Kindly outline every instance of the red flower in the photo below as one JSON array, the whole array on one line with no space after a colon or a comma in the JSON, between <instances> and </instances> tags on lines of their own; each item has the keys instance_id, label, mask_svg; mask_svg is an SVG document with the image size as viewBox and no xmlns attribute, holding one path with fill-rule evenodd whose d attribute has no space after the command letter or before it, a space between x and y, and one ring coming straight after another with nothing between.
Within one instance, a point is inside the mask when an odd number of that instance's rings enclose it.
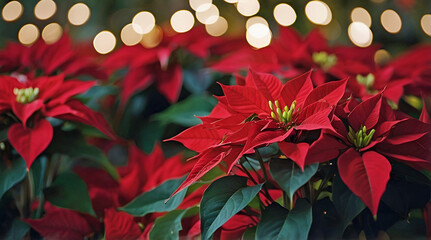
<instances>
[{"instance_id":1,"label":"red flower","mask_svg":"<svg viewBox=\"0 0 431 240\"><path fill-rule=\"evenodd\" d=\"M77 100L70 98L86 91L94 85L94 82L86 82L75 80L64 81L64 74L52 77L40 77L33 80L22 77L19 79L13 77L5 76L0 76L0 113L12 112L15 117L12 116L16 122L9 128L8 132L9 140L12 145L25 160L29 169L36 157L47 148L53 136L53 130L51 124L43 117L50 117L81 122L93 126L97 128L111 138L115 138L115 134L111 130L109 125L100 114L93 111Z\"/></svg>"},{"instance_id":2,"label":"red flower","mask_svg":"<svg viewBox=\"0 0 431 240\"><path fill-rule=\"evenodd\" d=\"M176 193L194 182L215 166L224 160L227 173L231 170L237 159L244 154L254 153L254 148L268 145L272 143L277 143L283 153L294 161L303 169L306 155L310 148L308 143L299 144L301 132L332 128L328 117L336 103L340 100L344 93L346 81L341 81L324 84L314 89L310 77L310 72L289 81L283 85L280 80L271 75L250 71L243 85L233 86L222 86L225 96L219 98L219 103L208 117L201 118L204 123L190 128L169 140L179 141L190 149L200 153L192 159L198 159L184 183L178 188Z\"/></svg>"}]
</instances>

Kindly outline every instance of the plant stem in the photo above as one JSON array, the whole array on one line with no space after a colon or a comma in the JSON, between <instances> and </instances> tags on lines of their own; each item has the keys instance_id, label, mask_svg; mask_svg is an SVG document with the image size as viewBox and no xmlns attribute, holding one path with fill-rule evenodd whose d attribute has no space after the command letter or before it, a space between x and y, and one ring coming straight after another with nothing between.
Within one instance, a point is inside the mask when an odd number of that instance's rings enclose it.
<instances>
[{"instance_id":1,"label":"plant stem","mask_svg":"<svg viewBox=\"0 0 431 240\"><path fill-rule=\"evenodd\" d=\"M262 158L260 154L258 149L255 149L255 152L257 156L258 160L262 170L264 177L264 178L267 182L269 178L268 179L268 174L267 174L265 166Z\"/></svg>"}]
</instances>

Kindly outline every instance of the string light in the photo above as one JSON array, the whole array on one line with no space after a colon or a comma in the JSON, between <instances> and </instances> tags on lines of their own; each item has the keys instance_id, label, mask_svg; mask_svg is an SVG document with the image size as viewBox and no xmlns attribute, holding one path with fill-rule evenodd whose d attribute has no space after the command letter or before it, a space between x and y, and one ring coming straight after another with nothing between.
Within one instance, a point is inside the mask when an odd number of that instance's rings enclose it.
<instances>
[{"instance_id":1,"label":"string light","mask_svg":"<svg viewBox=\"0 0 431 240\"><path fill-rule=\"evenodd\" d=\"M53 16L55 13L57 9L57 7L55 2L51 0L40 0L36 5L34 9L34 13L36 18L41 20L45 20Z\"/></svg>"},{"instance_id":2,"label":"string light","mask_svg":"<svg viewBox=\"0 0 431 240\"><path fill-rule=\"evenodd\" d=\"M367 10L361 7L357 7L353 9L351 13L351 18L352 22L358 21L356 22L362 22L368 26L369 27L371 27L372 21L371 16Z\"/></svg>"},{"instance_id":3,"label":"string light","mask_svg":"<svg viewBox=\"0 0 431 240\"><path fill-rule=\"evenodd\" d=\"M424 32L428 35L431 36L431 14L425 14L421 19L421 27Z\"/></svg>"},{"instance_id":4,"label":"string light","mask_svg":"<svg viewBox=\"0 0 431 240\"><path fill-rule=\"evenodd\" d=\"M380 18L381 22L382 25L387 32L394 34L398 33L401 29L402 25L402 22L400 17L395 11L391 9L387 9L382 13Z\"/></svg>"},{"instance_id":5,"label":"string light","mask_svg":"<svg viewBox=\"0 0 431 240\"><path fill-rule=\"evenodd\" d=\"M223 35L227 31L228 27L228 23L226 19L220 16L215 23L211 24L206 24L205 27L208 34L215 37Z\"/></svg>"},{"instance_id":6,"label":"string light","mask_svg":"<svg viewBox=\"0 0 431 240\"><path fill-rule=\"evenodd\" d=\"M22 44L26 45L30 45L36 41L38 39L39 35L39 31L37 27L33 24L26 24L19 30L18 35L18 39Z\"/></svg>"},{"instance_id":7,"label":"string light","mask_svg":"<svg viewBox=\"0 0 431 240\"><path fill-rule=\"evenodd\" d=\"M285 3L279 3L274 9L273 14L275 19L278 23L279 24L283 26L289 26L293 24L296 20L297 16L295 10L289 5Z\"/></svg>"},{"instance_id":8,"label":"string light","mask_svg":"<svg viewBox=\"0 0 431 240\"><path fill-rule=\"evenodd\" d=\"M106 54L112 51L114 48L116 44L116 39L114 35L109 31L106 30L102 31L96 35L93 41L93 45L96 51L101 54Z\"/></svg>"},{"instance_id":9,"label":"string light","mask_svg":"<svg viewBox=\"0 0 431 240\"><path fill-rule=\"evenodd\" d=\"M268 26L262 23L255 23L248 28L246 32L246 39L248 43L252 46L256 48L261 48L265 47L269 45L271 41L272 35L271 31Z\"/></svg>"},{"instance_id":10,"label":"string light","mask_svg":"<svg viewBox=\"0 0 431 240\"><path fill-rule=\"evenodd\" d=\"M375 53L374 58L375 63L379 65L383 65L389 62L391 58L391 57L390 53L386 50L384 49L380 49Z\"/></svg>"},{"instance_id":11,"label":"string light","mask_svg":"<svg viewBox=\"0 0 431 240\"><path fill-rule=\"evenodd\" d=\"M137 33L144 34L148 33L154 28L155 24L155 18L153 14L147 11L143 11L138 13L133 17L132 23L134 24L132 26Z\"/></svg>"},{"instance_id":12,"label":"string light","mask_svg":"<svg viewBox=\"0 0 431 240\"><path fill-rule=\"evenodd\" d=\"M247 17L252 16L258 13L260 9L260 5L258 1L256 0L238 0L237 6L237 11L242 15Z\"/></svg>"},{"instance_id":13,"label":"string light","mask_svg":"<svg viewBox=\"0 0 431 240\"><path fill-rule=\"evenodd\" d=\"M176 32L183 33L189 31L193 26L195 22L194 16L193 15L190 11L186 10L179 10L173 14L170 20L171 26Z\"/></svg>"},{"instance_id":14,"label":"string light","mask_svg":"<svg viewBox=\"0 0 431 240\"><path fill-rule=\"evenodd\" d=\"M330 23L332 19L332 13L328 5L324 2L315 0L316 1L312 1L308 2L305 8L305 12L307 17L312 23L320 25L326 25Z\"/></svg>"},{"instance_id":15,"label":"string light","mask_svg":"<svg viewBox=\"0 0 431 240\"><path fill-rule=\"evenodd\" d=\"M202 11L201 12L202 5L196 12L196 17L198 20L200 22L204 24L212 24L216 22L219 17L219 11L217 7L213 4L211 4L209 8L207 8Z\"/></svg>"},{"instance_id":16,"label":"string light","mask_svg":"<svg viewBox=\"0 0 431 240\"><path fill-rule=\"evenodd\" d=\"M363 47L367 47L371 45L373 38L373 36L372 32L368 26L362 22L354 22L349 25L348 30L348 35L350 39L356 46Z\"/></svg>"},{"instance_id":17,"label":"string light","mask_svg":"<svg viewBox=\"0 0 431 240\"><path fill-rule=\"evenodd\" d=\"M22 14L23 12L23 7L21 3L17 1L11 1L4 6L2 12L2 17L4 20L9 22L17 20Z\"/></svg>"},{"instance_id":18,"label":"string light","mask_svg":"<svg viewBox=\"0 0 431 240\"><path fill-rule=\"evenodd\" d=\"M61 38L63 31L62 27L57 23L50 23L42 30L42 34L41 35L43 40L48 44L52 44L56 42Z\"/></svg>"},{"instance_id":19,"label":"string light","mask_svg":"<svg viewBox=\"0 0 431 240\"><path fill-rule=\"evenodd\" d=\"M142 37L143 35L136 32L133 27L133 23L129 23L122 28L120 35L122 42L127 46L132 46L138 44L142 39Z\"/></svg>"},{"instance_id":20,"label":"string light","mask_svg":"<svg viewBox=\"0 0 431 240\"><path fill-rule=\"evenodd\" d=\"M143 37L140 44L147 48L151 48L155 47L162 41L163 37L163 33L162 29L158 26L156 25L151 32L148 33L143 35Z\"/></svg>"},{"instance_id":21,"label":"string light","mask_svg":"<svg viewBox=\"0 0 431 240\"><path fill-rule=\"evenodd\" d=\"M68 19L71 24L77 26L82 25L87 22L90 16L90 10L88 6L86 4L82 3L77 3L70 8L68 12Z\"/></svg>"},{"instance_id":22,"label":"string light","mask_svg":"<svg viewBox=\"0 0 431 240\"><path fill-rule=\"evenodd\" d=\"M207 5L209 7L207 4L212 4L212 0L189 0L189 4L192 9L196 11L197 9L203 5Z\"/></svg>"},{"instance_id":23,"label":"string light","mask_svg":"<svg viewBox=\"0 0 431 240\"><path fill-rule=\"evenodd\" d=\"M246 29L247 29L251 26L257 23L261 23L267 26L269 26L267 21L263 17L257 16L256 16L249 18L246 22Z\"/></svg>"}]
</instances>

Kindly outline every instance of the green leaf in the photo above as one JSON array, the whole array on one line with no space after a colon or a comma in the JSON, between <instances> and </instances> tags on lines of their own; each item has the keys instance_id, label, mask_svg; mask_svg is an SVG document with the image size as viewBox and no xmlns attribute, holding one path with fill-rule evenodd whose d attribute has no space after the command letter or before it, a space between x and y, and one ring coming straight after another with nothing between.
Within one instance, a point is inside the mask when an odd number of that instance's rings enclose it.
<instances>
[{"instance_id":1,"label":"green leaf","mask_svg":"<svg viewBox=\"0 0 431 240\"><path fill-rule=\"evenodd\" d=\"M233 216L247 206L258 193L261 189L263 184L247 187L247 178L239 176L226 176L215 181L208 187L204 193L201 201L200 210L201 225L202 239L205 240L211 237L213 233Z\"/></svg>"},{"instance_id":2,"label":"green leaf","mask_svg":"<svg viewBox=\"0 0 431 240\"><path fill-rule=\"evenodd\" d=\"M26 164L24 160L22 158L18 158L10 161L10 165L8 165L4 159L0 159L0 199L2 198L3 194L16 184L22 180L26 176L27 172Z\"/></svg>"},{"instance_id":3,"label":"green leaf","mask_svg":"<svg viewBox=\"0 0 431 240\"><path fill-rule=\"evenodd\" d=\"M216 104L215 98L207 95L192 95L186 99L182 101L172 105L168 108L162 112L157 114L154 116L155 120L159 121L164 124L174 123L183 126L188 127L196 125L202 123L200 119L196 118L196 116L205 116L209 114Z\"/></svg>"},{"instance_id":4,"label":"green leaf","mask_svg":"<svg viewBox=\"0 0 431 240\"><path fill-rule=\"evenodd\" d=\"M262 239L272 239L276 240L281 239L294 239L299 240L308 238L308 234L312 223L312 209L310 204L304 199L300 199L296 201L294 209L290 212L277 203L274 203L269 206L263 211L261 219L257 226L256 237L257 240Z\"/></svg>"},{"instance_id":5,"label":"green leaf","mask_svg":"<svg viewBox=\"0 0 431 240\"><path fill-rule=\"evenodd\" d=\"M312 176L317 172L318 167L318 163L310 165L305 166L303 172L292 160L280 159L276 158L271 160L269 165L270 167L270 171L271 175L276 182L280 185L282 189L286 192L290 199L290 202L292 202L293 196L296 191L308 181L309 181Z\"/></svg>"},{"instance_id":6,"label":"green leaf","mask_svg":"<svg viewBox=\"0 0 431 240\"><path fill-rule=\"evenodd\" d=\"M8 138L7 131L8 133L8 128L0 130L0 142L6 141Z\"/></svg>"},{"instance_id":7,"label":"green leaf","mask_svg":"<svg viewBox=\"0 0 431 240\"><path fill-rule=\"evenodd\" d=\"M14 219L10 228L4 240L10 240L23 239L27 233L30 229L30 225L18 219Z\"/></svg>"},{"instance_id":8,"label":"green leaf","mask_svg":"<svg viewBox=\"0 0 431 240\"><path fill-rule=\"evenodd\" d=\"M70 156L72 158L87 158L95 163L99 165L107 172L116 180L118 180L118 174L115 168L109 161L105 154L98 148L94 146L87 144L84 138L80 132L76 131L55 131L54 137L48 149L52 153L58 153Z\"/></svg>"},{"instance_id":9,"label":"green leaf","mask_svg":"<svg viewBox=\"0 0 431 240\"><path fill-rule=\"evenodd\" d=\"M157 212L164 212L171 211L177 208L184 198L187 191L187 189L185 189L174 196L168 200L171 195L181 184L184 181L185 177L184 178L169 180L164 182L164 183L150 191L144 193L137 197L125 206L118 209L134 216L144 216L147 214Z\"/></svg>"},{"instance_id":10,"label":"green leaf","mask_svg":"<svg viewBox=\"0 0 431 240\"><path fill-rule=\"evenodd\" d=\"M91 109L99 111L100 109L99 105L100 99L101 99L108 95L113 95L118 93L118 88L114 86L106 85L102 86L100 85L96 85L91 88L86 92L85 93L78 96L76 98L82 100L80 101L85 102L85 105L91 108Z\"/></svg>"},{"instance_id":11,"label":"green leaf","mask_svg":"<svg viewBox=\"0 0 431 240\"><path fill-rule=\"evenodd\" d=\"M153 150L156 142L158 142L161 138L163 134L166 127L166 125L156 121L146 121L139 124L135 138L136 145L143 151L146 153L151 153Z\"/></svg>"},{"instance_id":12,"label":"green leaf","mask_svg":"<svg viewBox=\"0 0 431 240\"><path fill-rule=\"evenodd\" d=\"M96 216L96 215L92 207L90 198L87 187L84 181L78 176L69 172L67 172L57 176L53 183L48 188L44 189L44 194L47 200L52 204L56 206L69 209L74 210Z\"/></svg>"},{"instance_id":13,"label":"green leaf","mask_svg":"<svg viewBox=\"0 0 431 240\"><path fill-rule=\"evenodd\" d=\"M45 174L47 166L47 162L48 162L46 157L40 157L31 165L30 172L30 176L32 176L33 186L33 190L36 197L39 197L42 193L43 187L44 189Z\"/></svg>"},{"instance_id":14,"label":"green leaf","mask_svg":"<svg viewBox=\"0 0 431 240\"><path fill-rule=\"evenodd\" d=\"M255 240L256 238L256 229L257 229L255 225L254 227L253 227L246 229L246 230L243 234L241 240Z\"/></svg>"},{"instance_id":15,"label":"green leaf","mask_svg":"<svg viewBox=\"0 0 431 240\"><path fill-rule=\"evenodd\" d=\"M211 84L214 80L214 78L213 78L210 70L204 68L203 64L199 64L198 66L195 66L195 68L190 70L184 70L183 73L183 77L184 85L187 89L188 90L194 94L199 94L205 91Z\"/></svg>"},{"instance_id":16,"label":"green leaf","mask_svg":"<svg viewBox=\"0 0 431 240\"><path fill-rule=\"evenodd\" d=\"M333 192L332 196L334 205L338 212L342 223L342 227L338 228L340 232L336 236L341 238L344 231L354 218L366 208L364 204L359 197L354 194L344 183L339 176L335 176L333 182Z\"/></svg>"},{"instance_id":17,"label":"green leaf","mask_svg":"<svg viewBox=\"0 0 431 240\"><path fill-rule=\"evenodd\" d=\"M182 229L181 220L186 214L186 213L194 211L198 207L194 207L187 209L175 210L170 212L163 216L155 220L154 225L149 235L150 239L157 240L175 240L179 239L179 233Z\"/></svg>"},{"instance_id":18,"label":"green leaf","mask_svg":"<svg viewBox=\"0 0 431 240\"><path fill-rule=\"evenodd\" d=\"M121 120L118 129L120 135L126 138L130 138L134 135L136 130L135 126L139 126L142 122L142 118L141 116L148 102L146 94L140 93L132 96L127 103L125 108L121 115Z\"/></svg>"}]
</instances>

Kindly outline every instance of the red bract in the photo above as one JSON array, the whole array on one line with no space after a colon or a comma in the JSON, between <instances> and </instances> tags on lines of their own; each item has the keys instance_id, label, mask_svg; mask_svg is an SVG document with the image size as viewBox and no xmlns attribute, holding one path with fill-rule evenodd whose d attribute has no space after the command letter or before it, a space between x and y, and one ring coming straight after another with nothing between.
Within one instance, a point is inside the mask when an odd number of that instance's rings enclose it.
<instances>
[{"instance_id":1,"label":"red bract","mask_svg":"<svg viewBox=\"0 0 431 240\"><path fill-rule=\"evenodd\" d=\"M71 99L75 95L85 92L94 85L94 82L86 82L75 80L64 81L64 74L51 77L41 77L34 79L28 79L24 76L19 79L13 77L5 76L0 76L0 113L13 113L13 115L9 115L16 123L12 124L8 131L9 140L12 145L25 160L29 169L36 157L47 148L52 138L53 132L52 125L43 117L50 117L81 122L95 127L111 138L115 138L115 134L111 130L109 125L100 114L93 111L77 100Z\"/></svg>"},{"instance_id":2,"label":"red bract","mask_svg":"<svg viewBox=\"0 0 431 240\"><path fill-rule=\"evenodd\" d=\"M394 160L403 162L417 169L431 169L431 153L428 148L431 143L431 125L411 118L405 117L399 118L395 112L391 109L381 94L379 94L362 102L358 105L348 114L347 118L344 116L334 119L333 124L336 131L336 135L345 145L346 151L339 156L338 161L338 168L341 178L352 191L354 193L359 196L372 213L376 216L381 196L386 188L391 170L391 165L389 160ZM343 125L343 120L348 126Z\"/></svg>"},{"instance_id":3,"label":"red bract","mask_svg":"<svg viewBox=\"0 0 431 240\"><path fill-rule=\"evenodd\" d=\"M114 209L106 209L105 212L104 222L105 226L105 239L108 240L136 239L140 238L141 232L139 225L134 221L134 217L124 212L120 212Z\"/></svg>"},{"instance_id":4,"label":"red bract","mask_svg":"<svg viewBox=\"0 0 431 240\"><path fill-rule=\"evenodd\" d=\"M193 183L218 164L223 161L228 173L241 155L254 153L254 148L268 145L272 143L277 143L284 154L303 168L305 163L305 158L311 146L305 142L300 145L296 145L303 141L301 136L314 130L331 129L329 116L333 108L342 97L345 90L346 80L324 84L314 89L310 76L311 72L307 73L289 81L283 85L280 80L269 74L258 73L250 70L243 85L231 86L222 86L225 97L219 97L219 103L208 117L202 117L203 124L192 127L179 134L171 139L181 142L187 147L198 152L198 156L192 157L197 161L184 183L178 188L177 192Z\"/></svg>"}]
</instances>

